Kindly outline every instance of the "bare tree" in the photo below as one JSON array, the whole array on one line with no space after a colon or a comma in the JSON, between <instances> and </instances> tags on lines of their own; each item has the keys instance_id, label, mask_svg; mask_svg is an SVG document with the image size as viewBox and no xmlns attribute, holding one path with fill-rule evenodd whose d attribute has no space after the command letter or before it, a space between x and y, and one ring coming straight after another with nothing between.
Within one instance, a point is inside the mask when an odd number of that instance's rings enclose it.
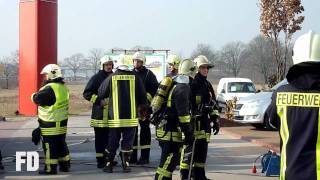
<instances>
[{"instance_id":1,"label":"bare tree","mask_svg":"<svg viewBox=\"0 0 320 180\"><path fill-rule=\"evenodd\" d=\"M104 50L99 48L94 48L90 50L89 53L88 59L88 63L92 68L94 72L95 74L99 68L99 64L100 64L99 62L102 57L104 53Z\"/></svg>"},{"instance_id":2,"label":"bare tree","mask_svg":"<svg viewBox=\"0 0 320 180\"><path fill-rule=\"evenodd\" d=\"M10 78L15 77L17 77L18 71L18 66L14 58L10 56L8 56L0 59L0 66L3 68L0 68L2 72L0 72L0 75L6 80L6 84L5 88L8 89L9 89L9 84Z\"/></svg>"},{"instance_id":3,"label":"bare tree","mask_svg":"<svg viewBox=\"0 0 320 180\"><path fill-rule=\"evenodd\" d=\"M224 46L221 51L221 60L225 61L227 66L228 73L230 73L235 77L237 77L240 71L241 65L241 61L244 59L245 55L245 45L241 42L231 42Z\"/></svg>"},{"instance_id":4,"label":"bare tree","mask_svg":"<svg viewBox=\"0 0 320 180\"><path fill-rule=\"evenodd\" d=\"M81 67L86 65L86 60L83 54L81 53L77 53L73 55L64 59L64 62L67 67L70 68L70 69L73 73L74 80L76 80L76 77L77 73Z\"/></svg>"},{"instance_id":5,"label":"bare tree","mask_svg":"<svg viewBox=\"0 0 320 180\"><path fill-rule=\"evenodd\" d=\"M247 49L249 56L250 57L248 57L251 62L258 70L263 76L264 81L267 85L269 76L276 70L276 67L274 66L274 62L272 54L272 41L270 38L266 38L260 35L251 40L249 44L248 45Z\"/></svg>"},{"instance_id":6,"label":"bare tree","mask_svg":"<svg viewBox=\"0 0 320 180\"><path fill-rule=\"evenodd\" d=\"M192 58L196 58L197 56L202 55L206 56L210 62L210 63L215 64L216 60L217 62L217 57L218 57L217 53L210 45L206 44L198 44L196 48L192 53L191 56Z\"/></svg>"},{"instance_id":7,"label":"bare tree","mask_svg":"<svg viewBox=\"0 0 320 180\"><path fill-rule=\"evenodd\" d=\"M305 10L301 4L301 0L272 0L274 1L266 0L260 0L260 12L261 10L260 19L260 30L264 36L272 38L273 42L273 55L277 65L276 81L278 82L283 79L286 71L286 67L288 55L288 48L289 50L292 34L301 29L301 25L304 20L304 16L297 15L301 13ZM281 47L280 34L282 31L284 34L284 53L281 52Z\"/></svg>"}]
</instances>

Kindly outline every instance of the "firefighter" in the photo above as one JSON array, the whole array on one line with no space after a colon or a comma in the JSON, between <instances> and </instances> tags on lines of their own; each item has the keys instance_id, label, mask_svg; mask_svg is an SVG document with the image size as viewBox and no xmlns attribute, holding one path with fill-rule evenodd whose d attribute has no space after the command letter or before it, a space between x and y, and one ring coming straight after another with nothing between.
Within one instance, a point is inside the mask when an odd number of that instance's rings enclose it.
<instances>
[{"instance_id":1,"label":"firefighter","mask_svg":"<svg viewBox=\"0 0 320 180\"><path fill-rule=\"evenodd\" d=\"M44 76L44 86L40 88L38 92L32 94L31 98L34 103L38 105L38 120L41 133L43 146L43 150L45 155L45 165L44 170L40 170L38 174L57 174L57 166L59 163L59 170L63 172L68 172L70 168L70 160L69 151L66 142L67 125L68 119L69 97L69 92L67 88L64 83L60 67L55 64L48 64L43 68L41 72Z\"/></svg>"},{"instance_id":2,"label":"firefighter","mask_svg":"<svg viewBox=\"0 0 320 180\"><path fill-rule=\"evenodd\" d=\"M211 84L207 79L209 69L214 67L208 60L205 56L201 55L194 59L198 69L198 72L193 80L191 84L191 94L192 112L193 116L192 121L193 130L196 141L195 143L194 154L192 165L193 169L193 178L196 180L207 180L205 173L205 165L207 156L208 146L209 141L210 143L211 128L216 136L219 131L219 127L218 119L219 115L218 108L215 95L213 88ZM182 179L187 179L189 174L190 163L191 159L182 159L180 166L180 171Z\"/></svg>"},{"instance_id":3,"label":"firefighter","mask_svg":"<svg viewBox=\"0 0 320 180\"><path fill-rule=\"evenodd\" d=\"M164 113L163 117L166 123L161 123L164 125L156 127L156 136L158 141L161 148L161 156L160 163L156 171L155 178L156 180L165 179L172 179L172 174L176 167L179 163L183 144L188 145L186 146L191 147L187 149L192 149L194 138L191 127L190 120L191 119L190 112L190 95L189 76L192 75L196 68L194 63L191 59L187 59L182 61L179 67L178 75L174 77L173 81L173 85L170 91L164 104L163 113ZM183 140L182 136L183 132L185 139Z\"/></svg>"},{"instance_id":4,"label":"firefighter","mask_svg":"<svg viewBox=\"0 0 320 180\"><path fill-rule=\"evenodd\" d=\"M105 149L107 145L108 136L107 119L106 113L104 117L104 110L107 110L107 107L103 107L99 105L94 104L97 98L98 90L101 84L112 72L113 66L113 62L110 56L103 56L100 61L100 70L98 73L91 77L86 86L83 93L83 97L87 100L93 103L92 110L90 126L94 128L95 136L95 146L96 152L97 168L103 168L106 164L106 156Z\"/></svg>"},{"instance_id":5,"label":"firefighter","mask_svg":"<svg viewBox=\"0 0 320 180\"><path fill-rule=\"evenodd\" d=\"M271 125L279 128L281 140L280 141L281 158L280 171L280 180L313 180L320 179L319 175L320 151L319 133L320 115L320 67L320 35L310 31L311 32L301 35L295 42L293 50L293 65L289 70L286 76L288 84L280 87L273 93L269 114Z\"/></svg>"},{"instance_id":6,"label":"firefighter","mask_svg":"<svg viewBox=\"0 0 320 180\"><path fill-rule=\"evenodd\" d=\"M108 155L108 160L106 165L104 171L109 173L113 173L113 165L112 163L116 154L121 136L122 136L121 147L121 155L123 172L129 172L132 170L129 166L130 157L133 150L133 144L134 138L138 124L138 113L143 119L142 112L146 112L147 101L146 97L146 93L141 80L135 73L131 71L125 63L125 59L124 55L120 55L117 64L117 70L106 79L101 85L98 91L98 97L96 103L100 103L103 107L107 103L109 104L108 109L108 117L107 126L109 129L108 143L107 147ZM103 100L108 97L108 102Z\"/></svg>"},{"instance_id":7,"label":"firefighter","mask_svg":"<svg viewBox=\"0 0 320 180\"><path fill-rule=\"evenodd\" d=\"M168 72L167 76L172 77L176 76L178 72L178 68L181 60L180 60L179 56L175 55L170 55L168 56L168 60L169 74Z\"/></svg>"},{"instance_id":8,"label":"firefighter","mask_svg":"<svg viewBox=\"0 0 320 180\"><path fill-rule=\"evenodd\" d=\"M151 138L150 121L148 117L145 121L139 120L140 129L140 133L138 133L138 129L137 129L134 142L134 150L131 157L131 163L136 163L140 165L146 164L150 163L149 162L151 143ZM137 52L133 55L132 60L133 58L134 71L142 81L147 94L148 103L150 104L152 100L152 99L156 92L158 87L158 82L153 72L145 67L146 62L146 58L144 54L139 52ZM137 161L138 149L141 149L141 155L139 161ZM138 134L140 134L140 147L138 144Z\"/></svg>"}]
</instances>

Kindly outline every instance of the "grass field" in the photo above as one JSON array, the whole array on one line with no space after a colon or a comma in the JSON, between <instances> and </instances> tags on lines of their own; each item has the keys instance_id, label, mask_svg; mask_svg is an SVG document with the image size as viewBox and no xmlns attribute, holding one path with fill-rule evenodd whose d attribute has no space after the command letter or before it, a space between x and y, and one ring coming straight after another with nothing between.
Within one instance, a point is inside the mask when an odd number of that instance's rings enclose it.
<instances>
[{"instance_id":1,"label":"grass field","mask_svg":"<svg viewBox=\"0 0 320 180\"><path fill-rule=\"evenodd\" d=\"M82 95L85 86L84 84L82 85L67 85L70 91L70 108L69 113L72 114L78 114L82 112L86 112L90 111L91 107L91 103L85 100ZM0 89L0 116L10 117L15 115L15 112L18 108L18 89L14 89L8 90Z\"/></svg>"}]
</instances>

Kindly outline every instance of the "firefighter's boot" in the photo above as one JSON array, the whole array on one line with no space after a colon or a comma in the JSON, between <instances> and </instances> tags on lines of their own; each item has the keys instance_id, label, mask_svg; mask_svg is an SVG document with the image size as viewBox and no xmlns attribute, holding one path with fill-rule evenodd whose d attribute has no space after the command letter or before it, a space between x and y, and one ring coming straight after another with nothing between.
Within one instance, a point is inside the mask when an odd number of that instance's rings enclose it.
<instances>
[{"instance_id":1,"label":"firefighter's boot","mask_svg":"<svg viewBox=\"0 0 320 180\"><path fill-rule=\"evenodd\" d=\"M112 165L113 160L109 160L111 161L107 161L105 166L103 170L105 172L109 173L113 173L113 163Z\"/></svg>"},{"instance_id":2,"label":"firefighter's boot","mask_svg":"<svg viewBox=\"0 0 320 180\"><path fill-rule=\"evenodd\" d=\"M44 170L40 170L39 173L39 174L44 175L53 175L57 174L57 164L52 164L50 165L45 165L45 166ZM47 167L48 166L50 167Z\"/></svg>"},{"instance_id":3,"label":"firefighter's boot","mask_svg":"<svg viewBox=\"0 0 320 180\"><path fill-rule=\"evenodd\" d=\"M121 152L122 158L122 164L123 172L131 172L131 169L129 165L130 160L131 152Z\"/></svg>"},{"instance_id":4,"label":"firefighter's boot","mask_svg":"<svg viewBox=\"0 0 320 180\"><path fill-rule=\"evenodd\" d=\"M69 172L70 170L70 165L71 167L70 163L70 159L69 161L60 161L59 164L59 170L62 172Z\"/></svg>"}]
</instances>

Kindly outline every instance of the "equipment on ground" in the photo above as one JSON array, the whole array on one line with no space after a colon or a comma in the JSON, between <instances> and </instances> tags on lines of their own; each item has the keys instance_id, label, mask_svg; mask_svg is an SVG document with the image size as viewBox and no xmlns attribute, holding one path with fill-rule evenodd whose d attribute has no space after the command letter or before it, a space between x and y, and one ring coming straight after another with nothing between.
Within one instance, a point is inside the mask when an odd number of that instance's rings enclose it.
<instances>
[{"instance_id":1,"label":"equipment on ground","mask_svg":"<svg viewBox=\"0 0 320 180\"><path fill-rule=\"evenodd\" d=\"M262 168L261 173L265 173L265 176L279 176L280 174L280 156L275 152L271 150L268 151L268 152L262 155L258 156L255 160L253 164L252 171L252 173L256 173L257 172L255 163L256 163L257 160L261 158L261 166Z\"/></svg>"}]
</instances>

